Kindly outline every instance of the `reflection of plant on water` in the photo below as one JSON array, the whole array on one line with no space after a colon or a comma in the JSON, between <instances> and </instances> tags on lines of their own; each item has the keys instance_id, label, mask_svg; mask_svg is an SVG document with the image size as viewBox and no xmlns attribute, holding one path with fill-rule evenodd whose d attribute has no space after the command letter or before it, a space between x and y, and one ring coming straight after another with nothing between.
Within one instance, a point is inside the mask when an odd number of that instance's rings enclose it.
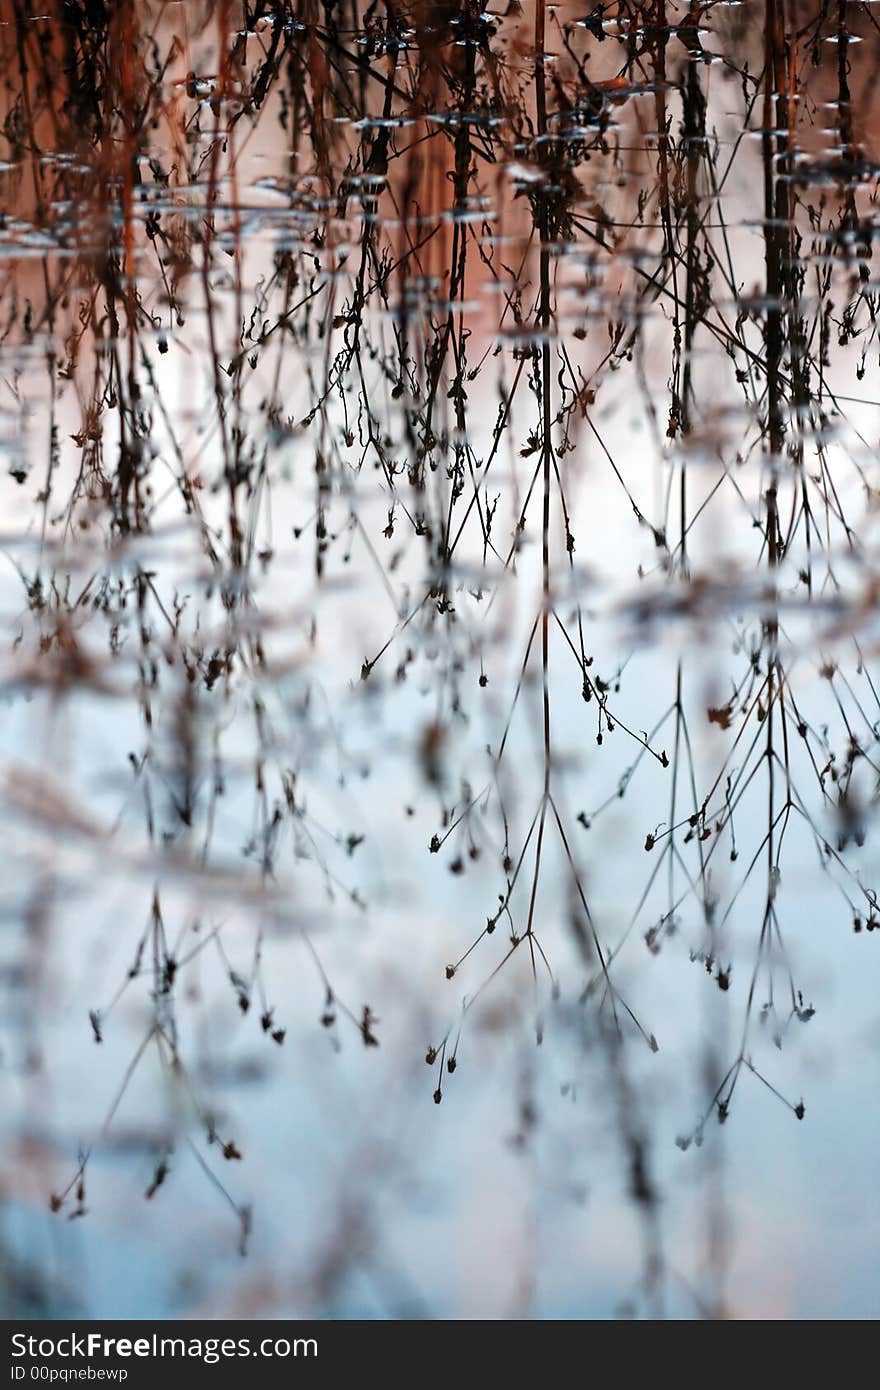
<instances>
[{"instance_id":1,"label":"reflection of plant on water","mask_svg":"<svg viewBox=\"0 0 880 1390\"><path fill-rule=\"evenodd\" d=\"M251 1213L226 1181L241 1141L189 1054L202 967L272 1045L290 1043L272 964L276 937L293 933L313 974L297 974L296 1002L335 1042L382 1043L387 1010L361 1000L357 964L337 980L331 932L310 928L319 889L325 921L361 919L382 939L381 861L408 880L417 904L448 867L444 895L467 919L435 944L446 963L423 1008L434 1101L444 1100L504 986L514 1031L553 1035L574 1070L599 1055L645 1240L641 1296L659 1310L676 1256L665 1248L651 1104L639 1059L679 1025L652 996L651 971L696 964L717 987L702 1052L704 1107L677 1140L684 1151L730 1113L746 1082L762 1083L800 1120L806 1109L776 1052L819 1003L800 979L800 908L785 905L789 845L797 880L811 857L840 910L820 930L872 931L880 918L864 854L876 792L879 699L873 665L875 467L870 383L876 339L874 108L877 23L869 5L729 4L472 5L50 4L3 5L3 417L6 483L7 688L34 698L33 757L7 747L6 802L30 866L12 947L28 964L37 1057L44 952L66 891L83 873L132 881L120 978L82 1012L103 1047L135 995L148 1012L94 1144L107 1141L133 1078L145 1067L174 1080L145 1197L155 1199L183 1146L235 1210L245 1246ZM52 751L83 697L110 711L88 768ZM50 1197L58 1214L85 1214L91 1143ZM701 1312L723 1309L725 1249L720 1215L710 1241L714 1266ZM523 1099L517 1141L525 1144L539 1109ZM369 771L369 812L352 809Z\"/></svg>"}]
</instances>

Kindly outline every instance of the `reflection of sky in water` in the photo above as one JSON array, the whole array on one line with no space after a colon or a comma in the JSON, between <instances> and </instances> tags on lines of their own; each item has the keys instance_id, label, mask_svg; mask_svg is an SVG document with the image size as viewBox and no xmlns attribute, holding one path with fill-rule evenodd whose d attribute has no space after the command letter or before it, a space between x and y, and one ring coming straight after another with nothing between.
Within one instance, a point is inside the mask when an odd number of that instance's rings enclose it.
<instances>
[{"instance_id":1,"label":"reflection of sky in water","mask_svg":"<svg viewBox=\"0 0 880 1390\"><path fill-rule=\"evenodd\" d=\"M445 1075L440 1106L424 1058L506 953L504 929L481 942L449 983L443 970L468 950L503 888L498 815L486 818L477 862L454 836L437 856L426 850L464 776L476 793L493 779L485 744L497 747L540 598L539 530L531 519L515 585L501 585L491 608L466 597L480 570L480 551L464 547L454 600L462 621L441 642L414 621L362 684L357 677L421 594L423 553L402 550L392 598L368 546L354 533L348 568L331 549L319 598L303 552L287 542L314 511L313 431L274 446L288 470L271 495L273 562L256 587L271 678L259 682L274 757L269 801L279 794L278 768L299 768L297 796L332 871L370 902L366 915L337 886L331 903L307 840L288 837L270 893L260 900L256 862L240 853L254 833L254 723L248 682L225 704L199 690L206 734L218 723L225 777L206 870L188 875L149 854L128 752L144 750L143 722L134 700L80 691L61 701L8 684L0 732L0 758L7 773L42 769L109 833L94 839L63 818L54 827L27 813L20 781L8 784L1 968L9 1007L1 1043L5 1181L0 1251L19 1272L19 1298L49 1282L48 1313L116 1317L238 1315L607 1317L637 1295L645 1233L630 1198L608 1059L577 1000L586 975L570 933L571 875L557 837L548 834L539 901L539 935L563 988L558 1005L539 975L544 1044L534 1047L535 998L526 950L518 951L465 1017L455 1076ZM816 1016L788 1026L781 1051L755 1017L746 1054L790 1102L806 1101L804 1122L745 1071L724 1128L710 1117L703 1146L678 1147L705 1108L708 1057L724 1070L738 1050L766 888L762 870L749 878L721 935L728 993L689 954L706 946L694 900L682 903L679 932L653 957L643 938L665 908L666 871L631 931L628 922L654 864L641 845L668 817L670 772L646 757L620 800L612 795L639 750L620 727L596 746L596 706L582 703L578 670L555 632L550 676L556 786L603 945L620 943L618 988L660 1050L655 1056L627 1024L631 1115L647 1134L660 1207L667 1312L693 1315L714 1219L726 1227L729 1305L738 1316L869 1317L877 1314L880 1215L875 1195L877 1061L876 936L856 934L804 823L795 818L787 839L777 905L797 984ZM596 672L609 679L627 662L610 707L634 731L650 728L672 702L680 661L699 786L710 786L730 743L704 712L723 703L744 665L736 607L719 617L708 595L702 620L638 626L636 601L661 592L656 546L613 477L598 440L582 432L570 483L576 570L557 607L583 600ZM288 1031L280 1048L260 1028L257 1000L242 1017L223 962L211 948L179 973L180 1047L202 1105L245 1157L225 1163L194 1121L185 1086L174 1086L146 1054L102 1138L99 1130L150 1020L145 982L129 989L93 1043L87 1011L106 1006L130 964L158 873L169 936L198 915L206 932L221 925L229 967L247 975L259 923L273 1020ZM690 509L710 499L688 546L695 572L743 585L738 605L756 631L759 544L746 520L761 491L756 454L736 474L744 501L717 483L716 451L735 452L751 425L718 384L719 352L694 353L704 437L690 447ZM661 514L666 480L632 377L604 384L592 419L647 517ZM160 393L188 456L197 452L209 477L220 456L201 398L202 315L194 308L181 339L196 367L184 373L173 353L155 361ZM522 693L508 739L502 779L513 844L521 844L542 790L540 687L532 681ZM843 652L832 595L809 611L783 603L784 638L798 653L791 684L814 725L837 718L812 652ZM167 604L177 578L211 645L222 645L224 614L190 533L180 527L144 545ZM714 855L712 885L724 912L765 830L766 788L760 776L736 813L739 860ZM354 1028L321 1029L325 989L299 928L305 926L340 999L375 1010L381 1047L364 1049ZM388 504L367 469L330 513L341 530L352 505L386 565L400 538L383 539ZM448 721L443 798L422 779L417 751L432 720ZM96 1136L82 1220L46 1209ZM527 475L514 451L493 465L503 499L494 526L505 542L516 519L510 481ZM646 327L647 388L662 400L668 369L668 325ZM457 718L436 678L450 644L464 660L465 718ZM255 1219L248 1257L239 1257L236 1215L200 1167L189 1143ZM488 432L498 406L492 364L470 388L470 418ZM859 480L845 465L866 450L852 433L832 445L843 494L858 504ZM754 227L730 227L735 257L761 274L762 245ZM29 448L41 438L39 361L24 381ZM168 1179L150 1202L143 1199L170 1124L178 1131ZM0 586L6 628L17 633L23 600L11 565ZM108 681L126 690L135 676L135 623ZM156 760L170 757L171 702L157 701ZM273 229L248 241L248 280L267 264ZM854 858L868 884L879 868L874 831ZM534 404L524 396L514 411L514 442L534 426ZM841 557L837 572L851 593L865 582L859 560ZM95 565L87 542L71 560L73 589ZM873 441L873 410L854 408L850 421ZM107 631L97 618L81 635L99 653ZM579 291L560 296L563 324L580 311ZM61 432L78 428L78 406L61 402ZM21 517L20 494L3 478L9 517ZM306 386L295 369L288 403L295 414ZM154 808L160 830L169 820L158 775ZM525 873L513 906L521 924L531 876ZM859 628L869 658L877 636L868 617ZM415 654L405 682L393 678L408 646ZM672 721L651 742L672 753ZM576 820L612 799L588 831ZM349 857L333 840L365 836ZM796 557L780 581L796 594ZM839 354L840 380L852 380L851 361ZM734 211L749 188L731 183ZM42 891L49 925L38 939ZM811 775L799 745L792 766ZM163 519L179 520L170 492ZM208 739L202 785L212 777ZM476 685L481 655L490 682ZM467 872L448 872L460 852Z\"/></svg>"},{"instance_id":2,"label":"reflection of sky in water","mask_svg":"<svg viewBox=\"0 0 880 1390\"><path fill-rule=\"evenodd\" d=\"M151 871L140 859L136 801L116 834L124 853L109 874L105 850L66 834L40 841L60 883L45 969L41 1031L50 1085L19 1074L25 1026L5 1044L8 1142L19 1128L29 1137L8 1189L3 1237L10 1250L58 1278L59 1297L85 1313L124 1317L211 1311L328 1312L336 1316L608 1316L633 1294L640 1266L640 1232L626 1189L606 1068L576 1046L574 999L585 974L570 955L565 924L570 877L559 853L544 874L548 953L566 985L540 1051L533 1048L528 962L517 956L485 994L487 1018L466 1024L458 1069L436 1107L422 1054L503 954L503 941L484 941L452 983L442 980L444 964L466 950L498 891L488 855L459 880L425 845L439 823L410 752L433 708L429 684L414 679L375 698L353 680L363 653L379 646L388 618L358 591L341 591L314 662L331 705L345 709L349 750L388 746L371 777L333 788L334 751L315 747L309 808L332 829L368 835L349 867L373 905L370 914L326 901L306 863L278 883L287 917L303 913L339 996L372 1004L384 1045L367 1053L350 1030L337 1056L316 1021L323 1002L321 983L301 941L286 926L266 938L272 1004L289 1033L282 1049L271 1047L252 1014L242 1019L216 960L203 957L203 1002L180 1010L211 1098L220 1103L246 1160L214 1167L236 1198L256 1204L250 1256L239 1259L235 1221L181 1140L165 1186L150 1204L141 1199L151 1177L150 1135L161 1137L168 1101L151 1061L136 1075L88 1174L88 1216L73 1223L46 1212L46 1194L69 1176L77 1148L95 1135L148 1018L142 1005L123 1002L96 1048L85 1018L122 978L149 899ZM697 1278L715 1186L709 1153L723 1136L722 1188L731 1243L730 1298L739 1315L870 1316L876 1302L878 1220L872 1198L877 1040L870 935L853 936L805 834L790 842L779 898L802 989L818 1012L807 1025L792 1025L781 1053L755 1025L751 1053L764 1075L808 1109L802 1126L754 1077L743 1077L724 1131L710 1120L704 1149L675 1147L702 1108L701 1040L707 1028L722 1053L734 1053L761 910L762 881L746 887L731 920L733 987L724 996L676 938L653 959L641 939L652 918L640 919L621 956L623 995L661 1042L658 1055L634 1049L637 1082L652 1136L667 1258L684 1281ZM125 755L141 738L133 708L81 695L52 716L45 696L12 695L2 727L6 763L38 762L54 718L59 768L109 825L118 813ZM603 941L619 938L651 864L636 844L667 816L667 773L650 763L579 844ZM634 728L665 708L682 652L696 710L733 659L717 642L700 652L682 648L672 628L633 658L614 708ZM563 678L554 690L554 744L579 770L564 783L570 810L602 803L633 756L619 732L596 751L593 714ZM532 815L530 785L539 786L536 690L526 691L509 748L521 789L516 814ZM223 938L231 961L245 969L253 944L247 908L212 893L209 879L197 893L210 921L232 920ZM522 647L487 655L488 697L504 707ZM491 719L458 735L476 788L487 763L479 748L499 725ZM241 821L230 794L217 821L217 846L231 864L241 846ZM224 755L247 784L251 743L241 712L225 737ZM531 1076L540 1123L524 1149L513 1145L521 1095ZM305 677L295 673L267 693L267 707L279 721ZM718 760L719 731L696 727L692 737L708 768ZM758 800L737 818L740 843L754 845L761 807ZM183 882L163 901L166 918L196 905ZM596 477L589 501L609 514L616 504L609 484ZM15 863L5 886L5 904L14 905L27 877ZM672 1278L669 1310L689 1316L694 1304ZM598 618L596 651L614 652L614 630ZM741 863L718 867L724 904ZM33 845L34 826L10 826L15 848ZM264 602L284 602L284 585L269 578ZM616 554L613 541L594 557L608 574ZM877 855L869 840L862 854L866 876ZM693 910L687 940L700 941Z\"/></svg>"}]
</instances>

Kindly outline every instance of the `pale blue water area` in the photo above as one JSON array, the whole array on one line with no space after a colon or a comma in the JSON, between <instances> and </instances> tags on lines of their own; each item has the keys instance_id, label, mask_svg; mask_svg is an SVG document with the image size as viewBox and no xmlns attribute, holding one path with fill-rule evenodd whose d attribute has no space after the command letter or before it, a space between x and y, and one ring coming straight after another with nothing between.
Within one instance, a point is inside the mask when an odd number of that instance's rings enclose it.
<instances>
[{"instance_id":1,"label":"pale blue water area","mask_svg":"<svg viewBox=\"0 0 880 1390\"><path fill-rule=\"evenodd\" d=\"M876 352L876 33L858 7L806 15L802 6L705 5L691 33L684 5L546 9L534 0L503 13L420 16L351 8L359 36L299 14L283 27L241 5L227 35L211 1L133 7L130 30L77 31L58 70L59 6L27 15L32 90L4 46L20 21L0 2L0 455L0 1310L7 1316L110 1318L873 1319L880 1305L878 791L880 772ZM98 65L114 106L51 95ZM155 117L124 127L123 70ZM764 22L779 17L774 82L765 76Z\"/></svg>"}]
</instances>

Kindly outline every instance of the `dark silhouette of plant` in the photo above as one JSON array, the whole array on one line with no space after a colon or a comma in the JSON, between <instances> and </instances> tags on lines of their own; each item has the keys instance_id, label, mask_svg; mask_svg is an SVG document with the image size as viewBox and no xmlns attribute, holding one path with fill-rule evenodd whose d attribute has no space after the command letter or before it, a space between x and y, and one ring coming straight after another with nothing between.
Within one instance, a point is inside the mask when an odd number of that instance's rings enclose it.
<instances>
[{"instance_id":1,"label":"dark silhouette of plant","mask_svg":"<svg viewBox=\"0 0 880 1390\"><path fill-rule=\"evenodd\" d=\"M680 1127L679 1148L700 1144L755 1078L801 1121L809 1111L772 1053L821 1006L800 976L804 920L786 899L786 869L809 849L857 936L880 921L875 889L858 853L873 830L880 734L874 655L876 464L870 383L877 347L875 103L878 23L869 5L621 0L585 7L512 4L198 0L189 5L12 0L2 6L1 342L8 508L7 691L34 700L30 749L6 752L5 801L30 854L18 954L27 961L33 1057L48 1004L41 960L68 893L86 876L84 910L107 914L106 884L127 882L123 977L80 1009L96 1048L113 1048L117 1021L137 996L142 1027L99 1127L49 1199L58 1214L86 1215L93 1163L138 1075L150 1068L168 1096L142 1195L159 1203L186 1151L234 1212L243 1251L251 1230L246 1147L222 1094L202 1079L190 1005L223 992L266 1050L291 1052L292 1016L302 1000L335 1047L381 1048L395 1020L360 988L350 926L382 939L387 856L423 890L412 929L442 930L431 897L460 906L441 943L438 995L425 1004L426 1093L439 1105L481 1060L487 1011L500 998L510 1032L552 1045L572 1069L564 1094L590 1108L587 1072L598 1057L644 1253L630 1311L661 1315L683 1274L664 1227L652 1084L644 1071L678 1018L652 985L658 957L701 968L719 1017L699 1059L704 1108ZM710 1193L705 1281L690 1294L699 1316L729 1314L720 1136L705 1146ZM329 1241L319 1296L335 1296L351 1231L365 1232L349 1211ZM85 700L98 727L84 772L65 751L66 723ZM541 1109L524 1070L514 1144L530 1149ZM295 1000L279 981L277 954L291 936L302 945ZM863 948L822 927L851 966ZM424 864L409 857L410 822L424 832Z\"/></svg>"}]
</instances>

